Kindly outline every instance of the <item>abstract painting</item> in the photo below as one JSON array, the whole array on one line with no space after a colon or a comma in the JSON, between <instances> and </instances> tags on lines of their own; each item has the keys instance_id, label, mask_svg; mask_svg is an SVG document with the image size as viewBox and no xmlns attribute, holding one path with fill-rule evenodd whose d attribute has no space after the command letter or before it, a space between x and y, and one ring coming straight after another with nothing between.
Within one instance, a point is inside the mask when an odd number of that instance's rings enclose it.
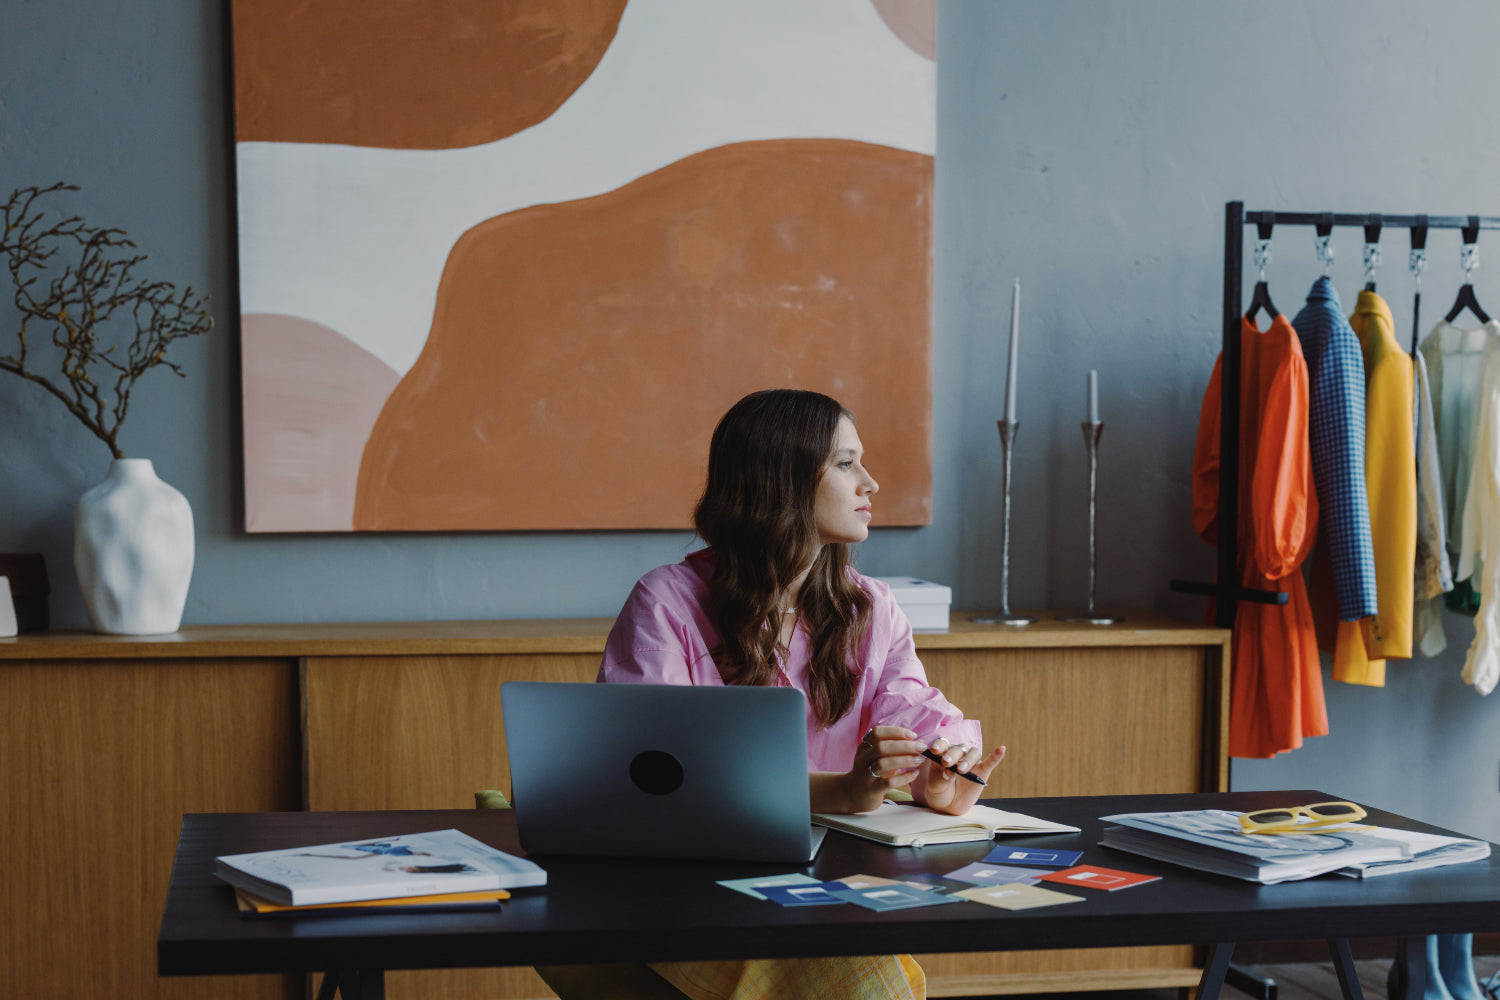
<instances>
[{"instance_id":1,"label":"abstract painting","mask_svg":"<svg viewBox=\"0 0 1500 1000\"><path fill-rule=\"evenodd\" d=\"M714 422L743 393L775 385L819 389L851 407L880 486L876 525L927 524L931 508L932 208L935 135L935 0L517 0L435 0L420 4L382 0L234 0L233 15L246 530L257 532L681 529L689 526Z\"/></svg>"}]
</instances>

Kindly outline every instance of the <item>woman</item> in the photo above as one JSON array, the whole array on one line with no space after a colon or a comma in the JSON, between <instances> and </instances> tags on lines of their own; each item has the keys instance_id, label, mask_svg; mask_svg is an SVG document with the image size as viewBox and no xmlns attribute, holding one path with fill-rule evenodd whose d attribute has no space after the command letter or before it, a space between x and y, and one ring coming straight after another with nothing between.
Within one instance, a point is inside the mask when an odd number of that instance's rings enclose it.
<instances>
[{"instance_id":1,"label":"woman","mask_svg":"<svg viewBox=\"0 0 1500 1000\"><path fill-rule=\"evenodd\" d=\"M910 626L886 586L851 569L848 546L867 538L877 483L863 466L863 450L850 413L828 395L778 388L748 395L724 414L711 439L706 488L694 514L695 528L710 547L649 573L637 583L610 633L598 679L605 682L795 686L807 696L810 799L814 812L854 812L875 809L888 791L901 788L934 810L960 815L976 802L984 786L958 777L963 771L985 781L1004 755L1004 747L982 754L979 729L930 685L916 655ZM636 995L651 995L662 979L692 998L828 995L923 997L922 971L908 955L858 958L656 964ZM546 969L543 976L565 997L584 983L563 981L568 970ZM942 766L920 755L928 746L942 758ZM611 973L617 987L625 974L616 966Z\"/></svg>"}]
</instances>

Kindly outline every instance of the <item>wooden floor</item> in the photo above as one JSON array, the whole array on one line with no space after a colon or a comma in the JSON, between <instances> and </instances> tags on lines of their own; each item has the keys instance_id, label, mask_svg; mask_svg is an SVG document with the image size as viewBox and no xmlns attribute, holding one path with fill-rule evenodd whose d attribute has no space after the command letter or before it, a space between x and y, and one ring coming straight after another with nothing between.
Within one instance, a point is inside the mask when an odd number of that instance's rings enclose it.
<instances>
[{"instance_id":1,"label":"wooden floor","mask_svg":"<svg viewBox=\"0 0 1500 1000\"><path fill-rule=\"evenodd\" d=\"M1242 966L1243 971L1257 979L1269 979L1275 983L1277 1000L1342 1000L1338 979L1330 963L1297 963L1281 965ZM1188 1000L1191 991L1163 990L1128 991L1003 997L994 1000ZM1387 976L1391 963L1388 958L1356 961L1365 1000L1387 1000ZM1487 978L1500 972L1500 955L1476 955L1474 962L1476 975L1483 987ZM1220 1000L1258 1000L1259 994L1250 994L1226 985Z\"/></svg>"},{"instance_id":2,"label":"wooden floor","mask_svg":"<svg viewBox=\"0 0 1500 1000\"><path fill-rule=\"evenodd\" d=\"M1340 985L1331 963L1299 963L1285 965L1244 967L1244 971L1257 978L1268 978L1276 983L1276 1000L1341 1000ZM1382 1000L1387 997L1387 977L1391 964L1389 959L1356 960L1363 993L1368 1000ZM1481 984L1500 969L1500 956L1480 955L1474 958L1475 973ZM1241 1000L1247 995L1236 989L1226 988L1222 996L1223 1000Z\"/></svg>"}]
</instances>

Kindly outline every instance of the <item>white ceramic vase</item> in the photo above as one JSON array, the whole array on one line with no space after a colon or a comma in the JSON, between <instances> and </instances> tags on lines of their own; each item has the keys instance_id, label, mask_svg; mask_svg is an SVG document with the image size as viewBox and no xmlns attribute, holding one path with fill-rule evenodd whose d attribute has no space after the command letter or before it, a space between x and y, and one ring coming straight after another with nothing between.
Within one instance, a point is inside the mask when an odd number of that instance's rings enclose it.
<instances>
[{"instance_id":1,"label":"white ceramic vase","mask_svg":"<svg viewBox=\"0 0 1500 1000\"><path fill-rule=\"evenodd\" d=\"M75 513L74 562L89 617L95 631L114 634L143 635L175 632L180 625L194 562L194 534L190 504L181 493L158 478L149 459L117 459L105 480L80 496Z\"/></svg>"}]
</instances>

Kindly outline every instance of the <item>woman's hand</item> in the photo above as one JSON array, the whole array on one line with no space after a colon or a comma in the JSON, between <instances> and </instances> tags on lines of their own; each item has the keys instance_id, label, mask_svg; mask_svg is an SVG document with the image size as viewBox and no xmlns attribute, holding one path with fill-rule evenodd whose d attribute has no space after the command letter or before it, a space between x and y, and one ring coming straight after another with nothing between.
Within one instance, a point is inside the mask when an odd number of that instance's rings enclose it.
<instances>
[{"instance_id":1,"label":"woman's hand","mask_svg":"<svg viewBox=\"0 0 1500 1000\"><path fill-rule=\"evenodd\" d=\"M927 744L918 741L916 733L899 726L878 726L867 732L857 747L851 769L843 774L822 772L811 775L812 809L816 812L851 813L877 809L888 790L907 786L919 772L924 759L920 754Z\"/></svg>"},{"instance_id":2,"label":"woman's hand","mask_svg":"<svg viewBox=\"0 0 1500 1000\"><path fill-rule=\"evenodd\" d=\"M1007 749L1002 745L983 758L981 748L949 743L943 736L933 741L931 749L942 758L942 763L922 758L923 766L916 775L913 790L914 797L935 811L960 816L974 805L985 790L985 786L959 776L967 772L985 783L1004 757Z\"/></svg>"}]
</instances>

